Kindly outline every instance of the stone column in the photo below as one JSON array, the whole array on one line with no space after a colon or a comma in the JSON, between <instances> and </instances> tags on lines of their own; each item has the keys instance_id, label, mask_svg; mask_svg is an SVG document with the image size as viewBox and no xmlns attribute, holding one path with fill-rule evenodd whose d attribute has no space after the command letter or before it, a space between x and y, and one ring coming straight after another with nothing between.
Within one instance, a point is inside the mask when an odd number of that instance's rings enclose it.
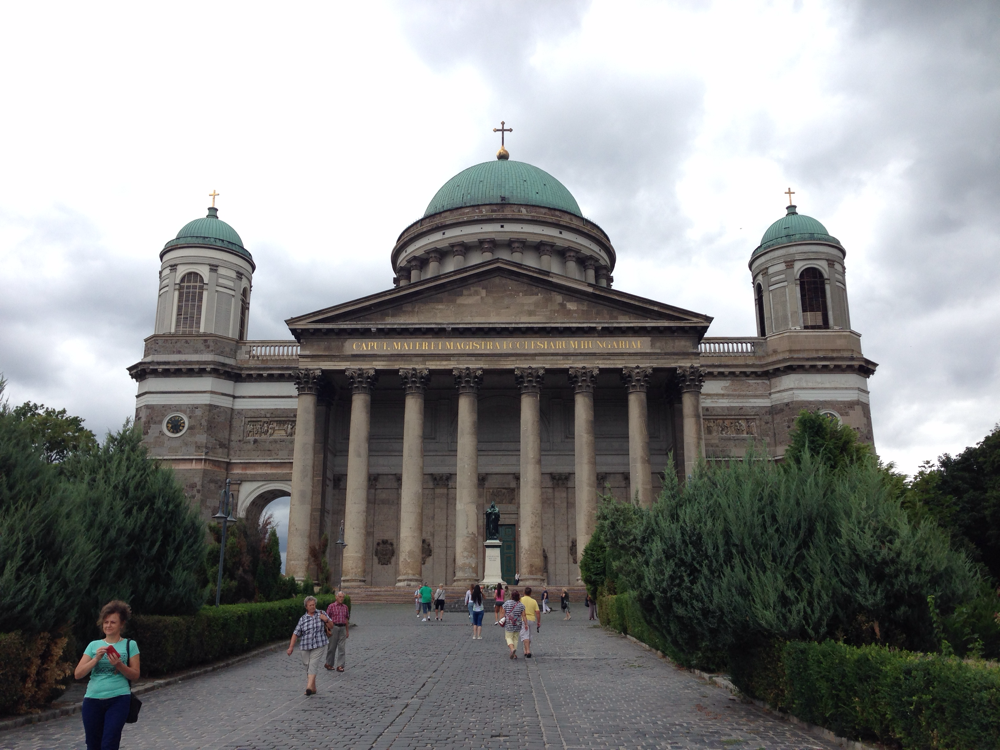
<instances>
[{"instance_id":1,"label":"stone column","mask_svg":"<svg viewBox=\"0 0 1000 750\"><path fill-rule=\"evenodd\" d=\"M577 559L579 560L594 530L597 510L596 458L594 424L594 390L599 369L595 367L578 367L569 369L569 378L575 390L575 414L574 418L575 446L575 494ZM578 586L583 581L577 580Z\"/></svg>"},{"instance_id":2,"label":"stone column","mask_svg":"<svg viewBox=\"0 0 1000 750\"><path fill-rule=\"evenodd\" d=\"M584 260L585 276L585 281L590 284L596 284L596 271L597 261L594 259L589 257Z\"/></svg>"},{"instance_id":3,"label":"stone column","mask_svg":"<svg viewBox=\"0 0 1000 750\"><path fill-rule=\"evenodd\" d=\"M553 245L549 243L539 243L538 248L540 259L541 269L545 271L551 271L551 255L554 249Z\"/></svg>"},{"instance_id":4,"label":"stone column","mask_svg":"<svg viewBox=\"0 0 1000 750\"><path fill-rule=\"evenodd\" d=\"M564 251L565 270L566 275L573 279L579 279L577 264L577 260L578 252L568 249Z\"/></svg>"},{"instance_id":5,"label":"stone column","mask_svg":"<svg viewBox=\"0 0 1000 750\"><path fill-rule=\"evenodd\" d=\"M440 253L437 251L432 251L427 254L428 266L425 278L431 278L440 275Z\"/></svg>"},{"instance_id":6,"label":"stone column","mask_svg":"<svg viewBox=\"0 0 1000 750\"><path fill-rule=\"evenodd\" d=\"M597 286L606 288L610 285L608 281L609 277L608 270L603 266L596 269Z\"/></svg>"},{"instance_id":7,"label":"stone column","mask_svg":"<svg viewBox=\"0 0 1000 750\"><path fill-rule=\"evenodd\" d=\"M652 371L651 367L634 366L623 368L622 379L626 386L628 393L629 456L631 492L638 495L639 506L650 507L653 502L653 495L649 453L647 395L647 390Z\"/></svg>"},{"instance_id":8,"label":"stone column","mask_svg":"<svg viewBox=\"0 0 1000 750\"><path fill-rule=\"evenodd\" d=\"M409 285L409 272L407 268L403 266L400 271L396 278L397 286L401 288Z\"/></svg>"},{"instance_id":9,"label":"stone column","mask_svg":"<svg viewBox=\"0 0 1000 750\"><path fill-rule=\"evenodd\" d=\"M515 378L521 391L520 450L520 497L518 531L518 568L522 585L541 585L545 584L544 571L542 529L540 394L545 372L544 368L525 367L515 369Z\"/></svg>"},{"instance_id":10,"label":"stone column","mask_svg":"<svg viewBox=\"0 0 1000 750\"><path fill-rule=\"evenodd\" d=\"M203 330L209 332L224 336L231 336L231 331L229 326L224 330L216 330L216 314L218 291L218 265L209 265L209 275L206 287L206 296L203 315L204 323ZM236 289L237 299L239 299L240 290Z\"/></svg>"},{"instance_id":11,"label":"stone column","mask_svg":"<svg viewBox=\"0 0 1000 750\"><path fill-rule=\"evenodd\" d=\"M453 253L453 269L457 270L465 266L466 247L464 243L455 243L450 245Z\"/></svg>"},{"instance_id":12,"label":"stone column","mask_svg":"<svg viewBox=\"0 0 1000 750\"><path fill-rule=\"evenodd\" d=\"M482 259L484 262L492 259L495 251L495 239L480 239L479 241Z\"/></svg>"},{"instance_id":13,"label":"stone column","mask_svg":"<svg viewBox=\"0 0 1000 750\"><path fill-rule=\"evenodd\" d=\"M509 242L511 250L512 261L516 263L523 263L523 249L527 239L512 238Z\"/></svg>"},{"instance_id":14,"label":"stone column","mask_svg":"<svg viewBox=\"0 0 1000 750\"><path fill-rule=\"evenodd\" d=\"M405 395L403 438L403 455L400 496L399 548L396 586L412 587L422 582L423 498L424 451L423 446L424 412L424 396L430 377L429 369L407 368L399 371Z\"/></svg>"},{"instance_id":15,"label":"stone column","mask_svg":"<svg viewBox=\"0 0 1000 750\"><path fill-rule=\"evenodd\" d=\"M293 460L292 486L289 515L286 562L286 574L292 576L301 581L308 573L308 555L309 551L315 453L317 395L321 386L321 370L298 370L295 375L295 382L298 393L298 398Z\"/></svg>"},{"instance_id":16,"label":"stone column","mask_svg":"<svg viewBox=\"0 0 1000 750\"><path fill-rule=\"evenodd\" d=\"M479 581L478 568L479 553L478 476L478 391L482 383L483 369L465 367L453 369L458 393L457 466L455 519L456 523L454 585L464 587Z\"/></svg>"},{"instance_id":17,"label":"stone column","mask_svg":"<svg viewBox=\"0 0 1000 750\"><path fill-rule=\"evenodd\" d=\"M343 581L345 586L365 585L367 552L366 548L367 522L370 420L371 392L377 381L377 372L373 369L347 369L346 373L352 393L345 509L345 540L347 544L343 552Z\"/></svg>"},{"instance_id":18,"label":"stone column","mask_svg":"<svg viewBox=\"0 0 1000 750\"><path fill-rule=\"evenodd\" d=\"M410 282L415 283L421 281L421 261L417 259L413 259L408 262L408 264L410 271Z\"/></svg>"},{"instance_id":19,"label":"stone column","mask_svg":"<svg viewBox=\"0 0 1000 750\"><path fill-rule=\"evenodd\" d=\"M703 456L704 446L700 396L704 381L704 371L696 366L677 368L679 386L681 391L683 428L684 454L684 479L690 478L699 459Z\"/></svg>"}]
</instances>

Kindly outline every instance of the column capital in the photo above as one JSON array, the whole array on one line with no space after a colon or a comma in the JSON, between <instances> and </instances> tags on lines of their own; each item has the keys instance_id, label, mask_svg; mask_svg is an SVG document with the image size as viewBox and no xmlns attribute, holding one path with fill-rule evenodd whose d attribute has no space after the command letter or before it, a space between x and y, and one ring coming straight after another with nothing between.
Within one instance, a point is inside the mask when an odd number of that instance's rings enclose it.
<instances>
[{"instance_id":1,"label":"column capital","mask_svg":"<svg viewBox=\"0 0 1000 750\"><path fill-rule=\"evenodd\" d=\"M515 379L522 394L529 393L539 393L544 380L545 368L527 367L519 368L514 369Z\"/></svg>"},{"instance_id":2,"label":"column capital","mask_svg":"<svg viewBox=\"0 0 1000 750\"><path fill-rule=\"evenodd\" d=\"M460 393L477 393L482 383L483 375L483 369L466 367L453 369L453 374L457 388Z\"/></svg>"},{"instance_id":3,"label":"column capital","mask_svg":"<svg viewBox=\"0 0 1000 750\"><path fill-rule=\"evenodd\" d=\"M566 262L575 262L579 254L578 252L572 249L566 248L563 253Z\"/></svg>"},{"instance_id":4,"label":"column capital","mask_svg":"<svg viewBox=\"0 0 1000 750\"><path fill-rule=\"evenodd\" d=\"M528 240L525 238L512 238L508 241L512 251L513 252L523 251L524 246Z\"/></svg>"},{"instance_id":5,"label":"column capital","mask_svg":"<svg viewBox=\"0 0 1000 750\"><path fill-rule=\"evenodd\" d=\"M564 473L554 473L550 475L554 487L567 487L568 485L569 475Z\"/></svg>"},{"instance_id":6,"label":"column capital","mask_svg":"<svg viewBox=\"0 0 1000 750\"><path fill-rule=\"evenodd\" d=\"M626 386L628 392L644 392L647 390L652 373L652 367L636 366L624 367L622 373L622 381Z\"/></svg>"},{"instance_id":7,"label":"column capital","mask_svg":"<svg viewBox=\"0 0 1000 750\"><path fill-rule=\"evenodd\" d=\"M404 368L399 370L399 374L402 382L402 386L406 394L423 394L426 390L430 377L430 370L425 368Z\"/></svg>"},{"instance_id":8,"label":"column capital","mask_svg":"<svg viewBox=\"0 0 1000 750\"><path fill-rule=\"evenodd\" d=\"M554 245L550 243L539 243L537 247L540 256L544 256L551 255L554 249Z\"/></svg>"},{"instance_id":9,"label":"column capital","mask_svg":"<svg viewBox=\"0 0 1000 750\"><path fill-rule=\"evenodd\" d=\"M701 391L704 383L704 378L705 374L703 369L697 366L690 366L688 367L677 367L677 374L678 384L682 392Z\"/></svg>"},{"instance_id":10,"label":"column capital","mask_svg":"<svg viewBox=\"0 0 1000 750\"><path fill-rule=\"evenodd\" d=\"M299 395L317 395L322 387L322 371L318 369L304 369L296 371L294 376L296 389Z\"/></svg>"},{"instance_id":11,"label":"column capital","mask_svg":"<svg viewBox=\"0 0 1000 750\"><path fill-rule=\"evenodd\" d=\"M496 239L492 238L479 239L480 249L483 255L491 258L495 250Z\"/></svg>"},{"instance_id":12,"label":"column capital","mask_svg":"<svg viewBox=\"0 0 1000 750\"><path fill-rule=\"evenodd\" d=\"M351 391L355 394L370 393L376 384L379 376L374 368L349 368L344 371L349 380Z\"/></svg>"},{"instance_id":13,"label":"column capital","mask_svg":"<svg viewBox=\"0 0 1000 750\"><path fill-rule=\"evenodd\" d=\"M457 242L449 244L454 255L458 255L464 257L467 250L466 244L463 242Z\"/></svg>"},{"instance_id":14,"label":"column capital","mask_svg":"<svg viewBox=\"0 0 1000 750\"><path fill-rule=\"evenodd\" d=\"M426 257L429 262L433 262L440 261L441 257L441 253L439 249L435 248L427 253Z\"/></svg>"},{"instance_id":15,"label":"column capital","mask_svg":"<svg viewBox=\"0 0 1000 750\"><path fill-rule=\"evenodd\" d=\"M446 488L450 485L451 474L432 474L432 482L434 487L439 488Z\"/></svg>"},{"instance_id":16,"label":"column capital","mask_svg":"<svg viewBox=\"0 0 1000 750\"><path fill-rule=\"evenodd\" d=\"M598 262L595 258L588 256L584 258L583 263L584 267L590 269L596 269Z\"/></svg>"},{"instance_id":17,"label":"column capital","mask_svg":"<svg viewBox=\"0 0 1000 750\"><path fill-rule=\"evenodd\" d=\"M575 393L592 393L596 386L596 379L600 369L596 367L570 367L568 373L570 382L574 387Z\"/></svg>"}]
</instances>

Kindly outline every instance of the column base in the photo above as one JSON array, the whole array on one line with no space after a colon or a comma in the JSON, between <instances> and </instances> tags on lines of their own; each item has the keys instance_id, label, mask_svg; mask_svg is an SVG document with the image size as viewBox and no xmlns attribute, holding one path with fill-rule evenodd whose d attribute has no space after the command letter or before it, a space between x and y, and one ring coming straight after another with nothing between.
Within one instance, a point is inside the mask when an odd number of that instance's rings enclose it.
<instances>
[{"instance_id":1,"label":"column base","mask_svg":"<svg viewBox=\"0 0 1000 750\"><path fill-rule=\"evenodd\" d=\"M542 586L548 586L545 577L541 576L521 576L520 582L516 587L522 589L528 585L535 588Z\"/></svg>"},{"instance_id":2,"label":"column base","mask_svg":"<svg viewBox=\"0 0 1000 750\"><path fill-rule=\"evenodd\" d=\"M473 577L466 578L455 578L450 586L455 587L467 588L470 586L481 583L477 578Z\"/></svg>"},{"instance_id":3,"label":"column base","mask_svg":"<svg viewBox=\"0 0 1000 750\"><path fill-rule=\"evenodd\" d=\"M409 576L399 576L394 586L403 588L410 587L419 587L424 581L420 578Z\"/></svg>"},{"instance_id":4,"label":"column base","mask_svg":"<svg viewBox=\"0 0 1000 750\"><path fill-rule=\"evenodd\" d=\"M362 578L355 578L343 577L341 583L341 588L350 588L365 587L368 585L366 579Z\"/></svg>"}]
</instances>

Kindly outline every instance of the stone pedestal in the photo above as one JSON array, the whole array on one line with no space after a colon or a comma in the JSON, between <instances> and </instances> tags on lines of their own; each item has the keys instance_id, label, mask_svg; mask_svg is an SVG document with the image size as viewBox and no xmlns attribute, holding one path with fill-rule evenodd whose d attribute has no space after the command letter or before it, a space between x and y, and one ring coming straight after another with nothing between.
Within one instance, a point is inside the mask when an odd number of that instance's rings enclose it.
<instances>
[{"instance_id":1,"label":"stone pedestal","mask_svg":"<svg viewBox=\"0 0 1000 750\"><path fill-rule=\"evenodd\" d=\"M484 543L485 549L485 574L483 580L479 583L483 587L494 587L503 582L501 574L501 542L498 540L489 540Z\"/></svg>"}]
</instances>

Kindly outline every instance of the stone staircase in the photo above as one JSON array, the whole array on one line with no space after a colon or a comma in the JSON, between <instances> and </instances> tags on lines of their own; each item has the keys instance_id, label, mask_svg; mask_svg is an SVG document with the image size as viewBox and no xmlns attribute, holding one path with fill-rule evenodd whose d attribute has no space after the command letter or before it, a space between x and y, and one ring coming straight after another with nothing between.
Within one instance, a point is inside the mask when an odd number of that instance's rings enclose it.
<instances>
[{"instance_id":1,"label":"stone staircase","mask_svg":"<svg viewBox=\"0 0 1000 750\"><path fill-rule=\"evenodd\" d=\"M412 606L414 602L414 589L407 587L384 586L380 587L344 587L345 594L351 597L352 605L357 603L372 604L407 604ZM569 592L571 607L582 608L586 593L583 586L549 586L550 608L559 610L559 598L564 587ZM463 611L465 589L458 587L446 587L446 611ZM541 592L545 587L533 587L533 598L540 600ZM516 589L523 593L524 587L520 586ZM487 610L493 611L488 602Z\"/></svg>"}]
</instances>

